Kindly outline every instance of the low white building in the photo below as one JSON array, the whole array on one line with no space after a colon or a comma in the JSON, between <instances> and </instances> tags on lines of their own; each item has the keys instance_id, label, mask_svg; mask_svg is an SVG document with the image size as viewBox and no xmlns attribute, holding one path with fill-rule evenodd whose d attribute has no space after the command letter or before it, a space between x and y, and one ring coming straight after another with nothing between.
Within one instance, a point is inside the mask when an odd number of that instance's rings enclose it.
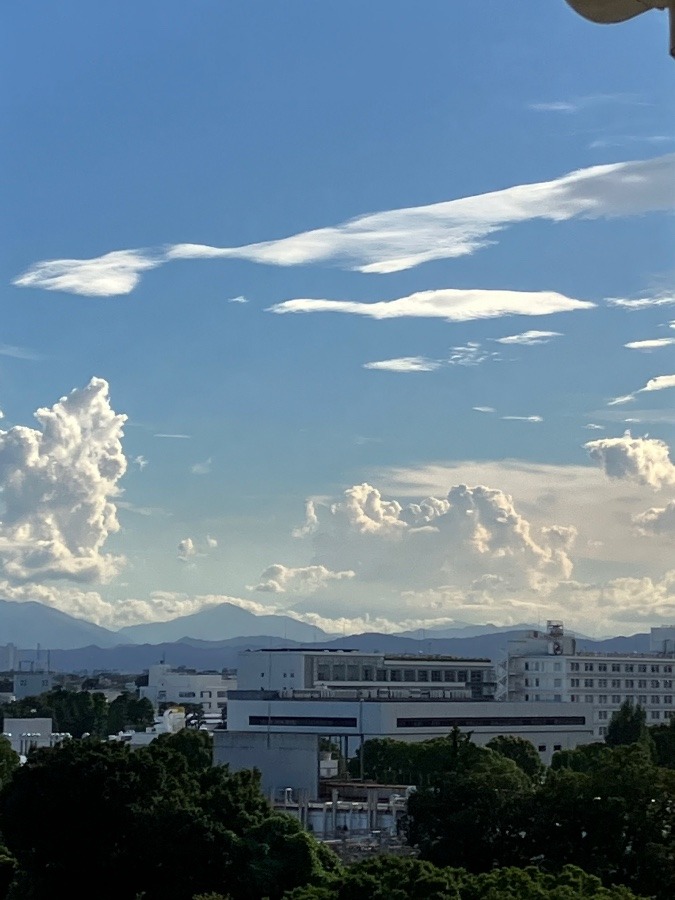
<instances>
[{"instance_id":1,"label":"low white building","mask_svg":"<svg viewBox=\"0 0 675 900\"><path fill-rule=\"evenodd\" d=\"M528 631L508 644L508 656L501 669L499 682L498 697L511 703L551 703L574 707L582 705L591 710L595 738L600 739L605 735L611 717L625 701L642 706L646 712L648 726L667 722L675 713L674 671L675 667L675 628L652 628L649 653L605 653L578 651L576 638L565 633L562 623L549 621L545 631Z\"/></svg>"},{"instance_id":2,"label":"low white building","mask_svg":"<svg viewBox=\"0 0 675 900\"><path fill-rule=\"evenodd\" d=\"M158 664L150 667L148 674L148 684L139 688L139 695L150 700L156 710L162 705L200 704L205 713L219 713L227 704L228 692L237 686L236 680L224 678L220 672L201 672L185 669L175 669L165 664Z\"/></svg>"},{"instance_id":3,"label":"low white building","mask_svg":"<svg viewBox=\"0 0 675 900\"><path fill-rule=\"evenodd\" d=\"M33 749L53 746L63 740L71 737L69 734L53 732L53 723L50 717L34 718L14 718L4 717L3 734L9 741L13 750L23 758Z\"/></svg>"}]
</instances>

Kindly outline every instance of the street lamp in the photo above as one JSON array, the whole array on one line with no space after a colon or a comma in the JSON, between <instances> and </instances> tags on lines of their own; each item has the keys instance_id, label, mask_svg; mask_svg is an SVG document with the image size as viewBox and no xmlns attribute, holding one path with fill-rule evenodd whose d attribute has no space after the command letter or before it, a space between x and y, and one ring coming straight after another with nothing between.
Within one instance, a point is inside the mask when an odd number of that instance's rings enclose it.
<instances>
[{"instance_id":1,"label":"street lamp","mask_svg":"<svg viewBox=\"0 0 675 900\"><path fill-rule=\"evenodd\" d=\"M670 54L675 57L675 0L565 0L578 14L591 21L602 24L611 24L625 21L652 9L668 10L670 25Z\"/></svg>"}]
</instances>

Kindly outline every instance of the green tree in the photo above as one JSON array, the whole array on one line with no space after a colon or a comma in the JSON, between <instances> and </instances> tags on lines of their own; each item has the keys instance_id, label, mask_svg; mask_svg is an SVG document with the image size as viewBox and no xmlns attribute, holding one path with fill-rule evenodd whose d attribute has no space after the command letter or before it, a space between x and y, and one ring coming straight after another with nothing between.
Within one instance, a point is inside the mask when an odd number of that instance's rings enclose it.
<instances>
[{"instance_id":1,"label":"green tree","mask_svg":"<svg viewBox=\"0 0 675 900\"><path fill-rule=\"evenodd\" d=\"M672 717L668 724L664 724L655 726L649 728L649 733L654 745L656 762L660 766L675 770L675 717Z\"/></svg>"},{"instance_id":2,"label":"green tree","mask_svg":"<svg viewBox=\"0 0 675 900\"><path fill-rule=\"evenodd\" d=\"M538 753L534 746L530 741L514 735L498 735L490 740L486 746L506 758L511 760L530 778L535 781L541 778L545 770Z\"/></svg>"},{"instance_id":3,"label":"green tree","mask_svg":"<svg viewBox=\"0 0 675 900\"><path fill-rule=\"evenodd\" d=\"M196 894L220 891L238 900L264 895L252 892L251 885L264 884L271 899L309 879L323 877L324 871L337 866L336 859L304 832L297 821L275 815L260 792L258 774L246 771L231 774L226 767L206 766L202 734L172 736L135 751L117 743L101 743L93 739L71 741L54 748L35 750L0 793L0 827L8 848L18 861L20 872L15 890L17 897L39 900L54 896L73 896L73 879L84 885L112 885L119 900L134 900L138 894L146 900L189 900Z\"/></svg>"},{"instance_id":4,"label":"green tree","mask_svg":"<svg viewBox=\"0 0 675 900\"><path fill-rule=\"evenodd\" d=\"M4 735L0 735L0 787L9 781L12 775L19 765L20 761L18 754L14 751L8 738Z\"/></svg>"},{"instance_id":5,"label":"green tree","mask_svg":"<svg viewBox=\"0 0 675 900\"><path fill-rule=\"evenodd\" d=\"M125 730L143 731L154 723L154 712L151 702L146 698L138 698L128 692L124 691L110 703L108 707L107 730L109 734L116 734Z\"/></svg>"},{"instance_id":6,"label":"green tree","mask_svg":"<svg viewBox=\"0 0 675 900\"><path fill-rule=\"evenodd\" d=\"M610 721L605 738L605 743L612 747L640 743L651 748L653 743L646 724L646 711L639 705L634 705L626 700L613 715Z\"/></svg>"}]
</instances>

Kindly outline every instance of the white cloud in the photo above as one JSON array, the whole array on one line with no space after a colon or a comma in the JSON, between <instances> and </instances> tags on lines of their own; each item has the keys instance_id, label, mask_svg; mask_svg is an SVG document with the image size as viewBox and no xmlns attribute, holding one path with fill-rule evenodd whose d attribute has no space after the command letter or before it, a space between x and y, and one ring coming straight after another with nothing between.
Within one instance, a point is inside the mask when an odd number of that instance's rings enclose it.
<instances>
[{"instance_id":1,"label":"white cloud","mask_svg":"<svg viewBox=\"0 0 675 900\"><path fill-rule=\"evenodd\" d=\"M644 101L639 95L619 92L610 94L591 94L563 100L529 103L528 108L534 111L547 112L576 113L588 109L610 104L629 105L629 106L644 105ZM602 146L601 142L594 142L591 146Z\"/></svg>"},{"instance_id":2,"label":"white cloud","mask_svg":"<svg viewBox=\"0 0 675 900\"><path fill-rule=\"evenodd\" d=\"M281 564L275 564L268 567L263 571L257 584L253 586L248 586L249 590L272 593L283 593L287 592L309 594L327 586L331 582L337 582L354 578L355 572L351 570L333 571L321 565L313 565L302 567L288 567Z\"/></svg>"},{"instance_id":3,"label":"white cloud","mask_svg":"<svg viewBox=\"0 0 675 900\"><path fill-rule=\"evenodd\" d=\"M675 305L675 294L663 294L652 297L640 298L635 299L613 298L606 298L607 305L633 310L637 310L656 307Z\"/></svg>"},{"instance_id":4,"label":"white cloud","mask_svg":"<svg viewBox=\"0 0 675 900\"><path fill-rule=\"evenodd\" d=\"M499 290L475 290L441 289L420 292L401 298L388 301L368 302L319 299L292 299L274 305L267 310L277 314L335 312L365 316L379 320L404 317L439 318L449 322L459 322L513 315L539 316L574 310L593 308L594 303L573 299L554 292L530 292Z\"/></svg>"},{"instance_id":5,"label":"white cloud","mask_svg":"<svg viewBox=\"0 0 675 900\"><path fill-rule=\"evenodd\" d=\"M611 478L633 480L640 484L657 489L675 484L675 465L670 461L668 445L659 439L632 437L629 430L621 438L604 438L584 444L592 459L600 464L607 476Z\"/></svg>"},{"instance_id":6,"label":"white cloud","mask_svg":"<svg viewBox=\"0 0 675 900\"><path fill-rule=\"evenodd\" d=\"M19 426L0 432L0 485L4 509L0 526L0 574L15 583L44 579L70 579L78 581L107 581L118 572L124 560L102 552L108 536L119 529L114 498L120 493L117 485L127 466L121 443L126 416L115 414L110 405L107 381L94 377L85 388L73 391L50 408L41 408L34 414L42 430Z\"/></svg>"},{"instance_id":7,"label":"white cloud","mask_svg":"<svg viewBox=\"0 0 675 900\"><path fill-rule=\"evenodd\" d=\"M431 260L454 258L473 253L493 242L496 232L517 223L541 219L552 222L633 215L671 209L675 202L674 153L647 160L629 161L581 169L547 182L518 185L502 190L427 205L363 215L334 226L301 233L286 238L237 247L222 248L193 244L178 244L160 251L119 250L90 260L64 259L38 262L13 283L92 296L111 296L129 293L136 285L141 273L172 259L238 258L266 264L284 266L330 263L370 273L388 273L401 271Z\"/></svg>"},{"instance_id":8,"label":"white cloud","mask_svg":"<svg viewBox=\"0 0 675 900\"><path fill-rule=\"evenodd\" d=\"M507 345L523 345L527 346L548 343L553 337L561 336L560 332L531 330L519 334L507 336L500 338L494 339L496 342Z\"/></svg>"},{"instance_id":9,"label":"white cloud","mask_svg":"<svg viewBox=\"0 0 675 900\"><path fill-rule=\"evenodd\" d=\"M511 415L506 415L501 417L502 420L513 421L521 421L533 423L539 423L543 422L543 417L536 415L523 416Z\"/></svg>"},{"instance_id":10,"label":"white cloud","mask_svg":"<svg viewBox=\"0 0 675 900\"><path fill-rule=\"evenodd\" d=\"M182 561L186 562L197 555L197 550L193 541L189 536L187 538L180 540L178 546L178 558Z\"/></svg>"},{"instance_id":11,"label":"white cloud","mask_svg":"<svg viewBox=\"0 0 675 900\"><path fill-rule=\"evenodd\" d=\"M244 296L240 295L235 297L229 298L227 302L237 304L246 304L250 301Z\"/></svg>"},{"instance_id":12,"label":"white cloud","mask_svg":"<svg viewBox=\"0 0 675 900\"><path fill-rule=\"evenodd\" d=\"M406 590L421 590L442 583L452 583L455 590L467 590L477 579L490 576L500 579L505 589L547 591L561 579L570 577L572 566L568 551L575 538L576 529L559 526L533 527L516 509L510 496L499 490L481 486L455 485L442 497L431 497L404 505L395 500L385 500L378 489L366 483L346 489L341 499L323 504L314 510L316 521L311 532L315 554L314 563L334 570L351 569L365 586L375 583L380 586L373 595L381 594L384 583Z\"/></svg>"},{"instance_id":13,"label":"white cloud","mask_svg":"<svg viewBox=\"0 0 675 900\"><path fill-rule=\"evenodd\" d=\"M315 532L318 527L318 518L316 512L316 507L315 500L311 498L306 500L305 505L305 523L301 526L293 529L292 536L296 538L302 538Z\"/></svg>"},{"instance_id":14,"label":"white cloud","mask_svg":"<svg viewBox=\"0 0 675 900\"><path fill-rule=\"evenodd\" d=\"M162 261L161 257L136 250L123 250L108 253L100 257L82 260L72 259L51 260L39 262L13 281L14 285L22 287L33 287L56 291L61 291L84 296L112 296L128 294L135 288L139 281L142 272L150 270L160 265Z\"/></svg>"},{"instance_id":15,"label":"white cloud","mask_svg":"<svg viewBox=\"0 0 675 900\"><path fill-rule=\"evenodd\" d=\"M451 353L447 361L447 365L473 366L478 365L489 359L499 359L499 353L488 352L481 349L481 344L477 342L468 342L465 346L455 346L451 348Z\"/></svg>"},{"instance_id":16,"label":"white cloud","mask_svg":"<svg viewBox=\"0 0 675 900\"><path fill-rule=\"evenodd\" d=\"M633 521L644 534L662 534L675 535L675 500L670 500L665 507L654 507L640 514L633 517Z\"/></svg>"},{"instance_id":17,"label":"white cloud","mask_svg":"<svg viewBox=\"0 0 675 900\"><path fill-rule=\"evenodd\" d=\"M625 162L586 168L547 182L520 185L498 191L423 206L387 211L361 216L338 225L301 233L288 238L232 248L220 248L190 244L176 245L168 251L168 258L242 258L261 263L285 266L315 263L335 263L364 272L387 273L405 270L430 260L452 258L472 253L485 246L494 233L512 224L538 219L559 222L575 218L595 218L631 215L672 208L675 201L674 154L649 160Z\"/></svg>"},{"instance_id":18,"label":"white cloud","mask_svg":"<svg viewBox=\"0 0 675 900\"><path fill-rule=\"evenodd\" d=\"M592 430L605 430L605 426L599 424L593 423L589 423L583 426L585 429Z\"/></svg>"},{"instance_id":19,"label":"white cloud","mask_svg":"<svg viewBox=\"0 0 675 900\"><path fill-rule=\"evenodd\" d=\"M206 544L209 549L216 549L218 546L218 540L209 535L206 535Z\"/></svg>"},{"instance_id":20,"label":"white cloud","mask_svg":"<svg viewBox=\"0 0 675 900\"><path fill-rule=\"evenodd\" d=\"M133 459L133 463L142 471L148 464L148 460L142 455L138 455Z\"/></svg>"},{"instance_id":21,"label":"white cloud","mask_svg":"<svg viewBox=\"0 0 675 900\"><path fill-rule=\"evenodd\" d=\"M206 475L211 473L212 458L210 456L208 459L201 462L197 462L190 467L191 474L198 475Z\"/></svg>"},{"instance_id":22,"label":"white cloud","mask_svg":"<svg viewBox=\"0 0 675 900\"><path fill-rule=\"evenodd\" d=\"M494 413L495 411L494 407L484 406L476 406L471 408L481 413Z\"/></svg>"},{"instance_id":23,"label":"white cloud","mask_svg":"<svg viewBox=\"0 0 675 900\"><path fill-rule=\"evenodd\" d=\"M625 347L629 349L646 350L652 350L661 348L667 346L675 345L675 338L659 338L655 339L650 339L634 341L624 344Z\"/></svg>"},{"instance_id":24,"label":"white cloud","mask_svg":"<svg viewBox=\"0 0 675 900\"><path fill-rule=\"evenodd\" d=\"M36 353L32 350L17 346L0 343L0 356L2 356L29 361L38 361L44 358L41 355Z\"/></svg>"},{"instance_id":25,"label":"white cloud","mask_svg":"<svg viewBox=\"0 0 675 900\"><path fill-rule=\"evenodd\" d=\"M362 367L368 369L401 373L420 372L429 372L438 369L442 364L439 360L434 360L423 357L415 356L417 357L403 357L365 363Z\"/></svg>"},{"instance_id":26,"label":"white cloud","mask_svg":"<svg viewBox=\"0 0 675 900\"><path fill-rule=\"evenodd\" d=\"M665 375L657 376L649 380L647 384L644 388L640 389L639 393L658 391L675 387L675 374L670 375Z\"/></svg>"},{"instance_id":27,"label":"white cloud","mask_svg":"<svg viewBox=\"0 0 675 900\"><path fill-rule=\"evenodd\" d=\"M166 439L191 439L191 435L186 434L182 433L157 433L153 435L155 438Z\"/></svg>"}]
</instances>

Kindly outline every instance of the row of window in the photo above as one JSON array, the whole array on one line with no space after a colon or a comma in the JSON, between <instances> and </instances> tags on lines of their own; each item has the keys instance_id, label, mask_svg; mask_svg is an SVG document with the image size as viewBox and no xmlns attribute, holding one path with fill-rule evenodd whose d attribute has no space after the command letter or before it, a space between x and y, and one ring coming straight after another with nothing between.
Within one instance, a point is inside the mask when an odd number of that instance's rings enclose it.
<instances>
[{"instance_id":1,"label":"row of window","mask_svg":"<svg viewBox=\"0 0 675 900\"><path fill-rule=\"evenodd\" d=\"M588 678L583 679L575 678L571 678L570 683L571 687L580 687L582 680L584 688L592 688L596 687L600 689L610 686L613 688L622 688L621 679L612 679L610 680L602 678L598 679ZM673 679L637 679L637 689L647 689L645 688L669 690L673 688ZM636 685L634 679L624 679L623 686L628 689L633 689ZM528 683L527 678L525 683Z\"/></svg>"},{"instance_id":2,"label":"row of window","mask_svg":"<svg viewBox=\"0 0 675 900\"><path fill-rule=\"evenodd\" d=\"M526 716L458 717L441 717L397 718L397 728L421 728L444 727L444 728L481 726L488 727L531 726L544 727L582 725L586 724L585 716L562 715L558 716Z\"/></svg>"},{"instance_id":3,"label":"row of window","mask_svg":"<svg viewBox=\"0 0 675 900\"><path fill-rule=\"evenodd\" d=\"M400 683L404 682L435 683L465 683L469 680L474 681L482 681L482 670L475 670L470 673L465 669L433 668L389 668L375 669L369 666L334 664L334 665L318 665L316 678L317 682L335 682L339 681L356 682L387 682Z\"/></svg>"},{"instance_id":4,"label":"row of window","mask_svg":"<svg viewBox=\"0 0 675 900\"><path fill-rule=\"evenodd\" d=\"M620 705L624 700L632 703L635 702L642 706L651 705L660 705L662 701L664 706L672 706L673 702L673 695L665 695L662 697L659 695L639 695L636 697L632 695L611 695L611 701L608 695L584 695L572 694L570 698L572 702L580 702L605 704L610 703L615 706Z\"/></svg>"},{"instance_id":5,"label":"row of window","mask_svg":"<svg viewBox=\"0 0 675 900\"><path fill-rule=\"evenodd\" d=\"M650 710L648 714L651 720L657 720L662 719L667 720L675 716L675 711L669 710L659 711L661 710ZM598 711L598 720L607 720L611 718L609 711L605 710ZM600 734L605 734L607 729L602 727L599 730Z\"/></svg>"},{"instance_id":6,"label":"row of window","mask_svg":"<svg viewBox=\"0 0 675 900\"><path fill-rule=\"evenodd\" d=\"M648 673L655 674L662 672L665 674L673 674L673 664L622 663L616 663L570 662L570 671L577 672L581 671L588 672L604 672L621 673L619 672L644 674Z\"/></svg>"}]
</instances>

